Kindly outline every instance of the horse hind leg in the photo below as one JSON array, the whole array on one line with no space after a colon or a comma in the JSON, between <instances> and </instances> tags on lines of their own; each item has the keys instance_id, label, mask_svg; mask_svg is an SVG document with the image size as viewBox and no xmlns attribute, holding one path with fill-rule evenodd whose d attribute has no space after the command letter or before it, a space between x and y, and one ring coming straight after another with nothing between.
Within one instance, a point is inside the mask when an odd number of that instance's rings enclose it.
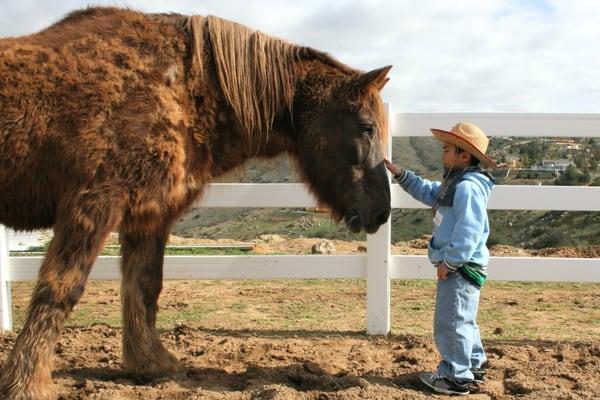
<instances>
[{"instance_id":1,"label":"horse hind leg","mask_svg":"<svg viewBox=\"0 0 600 400\"><path fill-rule=\"evenodd\" d=\"M123 323L123 350L124 366L134 379L142 383L167 374L175 372L179 369L179 361L162 344L156 330L156 316L158 309L157 301L162 287L162 276L164 249L168 233L141 234L123 233L121 237L122 255L122 291Z\"/></svg>"},{"instance_id":2,"label":"horse hind leg","mask_svg":"<svg viewBox=\"0 0 600 400\"><path fill-rule=\"evenodd\" d=\"M54 347L66 319L82 295L90 270L108 235L120 222L120 208L112 195L88 192L79 195L76 201L61 208L54 235L40 270L27 313L25 322L13 348L0 370L0 398L6 400L43 400L54 399L56 395L51 380L51 375Z\"/></svg>"}]
</instances>

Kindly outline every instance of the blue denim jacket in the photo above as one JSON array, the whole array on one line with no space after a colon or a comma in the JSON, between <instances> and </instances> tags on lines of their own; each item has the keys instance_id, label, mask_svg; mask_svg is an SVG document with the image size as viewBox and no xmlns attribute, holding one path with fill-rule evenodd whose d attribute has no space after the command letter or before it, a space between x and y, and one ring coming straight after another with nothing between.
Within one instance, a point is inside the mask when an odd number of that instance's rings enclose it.
<instances>
[{"instance_id":1,"label":"blue denim jacket","mask_svg":"<svg viewBox=\"0 0 600 400\"><path fill-rule=\"evenodd\" d=\"M457 184L452 207L440 206L433 219L433 236L428 247L428 258L434 264L444 261L451 266L457 268L468 262L472 262L484 266L488 264L489 254L486 244L490 231L486 207L494 182L481 173L474 172L465 174L462 181ZM396 179L401 187L417 200L427 205L432 206L441 187L441 182L428 180L420 177L411 171L406 171Z\"/></svg>"}]
</instances>

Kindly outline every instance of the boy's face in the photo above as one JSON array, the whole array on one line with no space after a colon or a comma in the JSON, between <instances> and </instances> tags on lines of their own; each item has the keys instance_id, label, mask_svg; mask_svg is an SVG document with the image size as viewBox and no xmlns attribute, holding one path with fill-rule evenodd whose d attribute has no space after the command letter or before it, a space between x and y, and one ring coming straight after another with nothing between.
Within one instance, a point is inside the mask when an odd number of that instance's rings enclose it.
<instances>
[{"instance_id":1,"label":"boy's face","mask_svg":"<svg viewBox=\"0 0 600 400\"><path fill-rule=\"evenodd\" d=\"M451 143L443 142L442 153L442 158L443 166L448 169L463 168L469 165L471 157L470 153L464 151L459 151L458 147Z\"/></svg>"}]
</instances>

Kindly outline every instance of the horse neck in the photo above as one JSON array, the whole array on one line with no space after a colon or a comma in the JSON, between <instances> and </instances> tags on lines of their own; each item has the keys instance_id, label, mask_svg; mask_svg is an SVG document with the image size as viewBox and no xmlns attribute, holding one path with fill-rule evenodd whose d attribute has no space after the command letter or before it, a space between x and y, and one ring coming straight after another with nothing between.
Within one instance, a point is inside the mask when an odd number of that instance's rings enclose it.
<instances>
[{"instance_id":1,"label":"horse neck","mask_svg":"<svg viewBox=\"0 0 600 400\"><path fill-rule=\"evenodd\" d=\"M229 109L218 110L216 128L211 138L211 146L213 150L212 175L217 176L222 175L242 165L250 159L259 158L271 158L287 152L293 153L296 139L301 130L301 120L306 117L315 106L325 101L333 89L342 81L348 79L349 71L340 69L333 63L316 59L300 60L296 66L295 74L296 78L294 101L292 110L284 109L274 118L272 126L260 132L245 132L232 114Z\"/></svg>"},{"instance_id":2,"label":"horse neck","mask_svg":"<svg viewBox=\"0 0 600 400\"><path fill-rule=\"evenodd\" d=\"M264 158L272 158L288 151L292 147L289 133L289 116L279 116L269 131L260 134L247 132L240 128L229 110L219 110L217 114L218 123L209 138L209 147L211 153L209 170L212 177L217 177L225 174L242 166L251 159Z\"/></svg>"}]
</instances>

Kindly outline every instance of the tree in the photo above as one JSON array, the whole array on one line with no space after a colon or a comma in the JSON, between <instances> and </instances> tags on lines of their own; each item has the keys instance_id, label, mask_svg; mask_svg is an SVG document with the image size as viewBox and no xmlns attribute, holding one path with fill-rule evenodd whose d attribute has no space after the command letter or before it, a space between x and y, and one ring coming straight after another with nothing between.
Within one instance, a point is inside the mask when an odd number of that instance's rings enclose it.
<instances>
[{"instance_id":1,"label":"tree","mask_svg":"<svg viewBox=\"0 0 600 400\"><path fill-rule=\"evenodd\" d=\"M580 173L574 165L569 165L565 171L560 176L555 182L556 185L572 186L577 185L585 185L591 182L591 174L587 171Z\"/></svg>"},{"instance_id":2,"label":"tree","mask_svg":"<svg viewBox=\"0 0 600 400\"><path fill-rule=\"evenodd\" d=\"M591 180L591 176L589 172L587 171L586 170L583 174L579 174L578 178L578 182L582 184L586 184L590 183Z\"/></svg>"},{"instance_id":3,"label":"tree","mask_svg":"<svg viewBox=\"0 0 600 400\"><path fill-rule=\"evenodd\" d=\"M532 164L536 163L542 156L543 158L544 151L544 147L540 139L539 138L535 138L527 144L527 153L530 159Z\"/></svg>"},{"instance_id":4,"label":"tree","mask_svg":"<svg viewBox=\"0 0 600 400\"><path fill-rule=\"evenodd\" d=\"M574 159L575 166L580 169L583 169L586 161L584 156L580 154L580 155L575 156Z\"/></svg>"},{"instance_id":5,"label":"tree","mask_svg":"<svg viewBox=\"0 0 600 400\"><path fill-rule=\"evenodd\" d=\"M569 186L577 185L578 181L578 173L576 167L573 165L569 165L567 168L554 183L558 185Z\"/></svg>"}]
</instances>

